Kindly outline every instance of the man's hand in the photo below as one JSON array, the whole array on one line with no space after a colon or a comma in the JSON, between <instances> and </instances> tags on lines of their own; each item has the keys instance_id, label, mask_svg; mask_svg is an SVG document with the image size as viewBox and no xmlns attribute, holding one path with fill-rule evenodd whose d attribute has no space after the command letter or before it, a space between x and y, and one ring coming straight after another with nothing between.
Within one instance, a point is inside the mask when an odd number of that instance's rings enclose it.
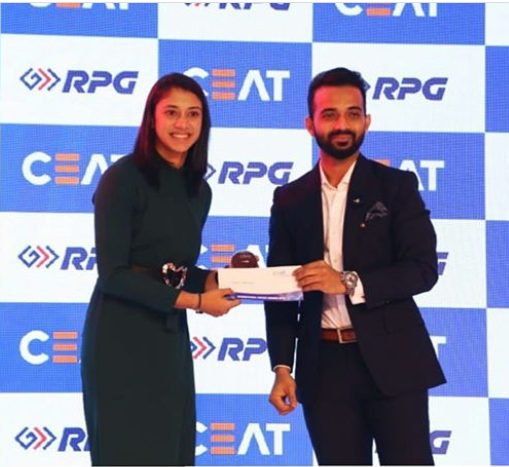
<instances>
[{"instance_id":1,"label":"man's hand","mask_svg":"<svg viewBox=\"0 0 509 467\"><path fill-rule=\"evenodd\" d=\"M291 375L289 369L281 367L276 369L276 378L270 394L269 401L276 409L280 415L285 415L293 411L297 407L298 403L296 395L296 385L295 381Z\"/></svg>"},{"instance_id":2,"label":"man's hand","mask_svg":"<svg viewBox=\"0 0 509 467\"><path fill-rule=\"evenodd\" d=\"M340 272L335 270L323 260L319 260L303 265L294 272L297 282L304 292L315 291L319 291L330 294L346 294L346 289L341 280Z\"/></svg>"}]
</instances>

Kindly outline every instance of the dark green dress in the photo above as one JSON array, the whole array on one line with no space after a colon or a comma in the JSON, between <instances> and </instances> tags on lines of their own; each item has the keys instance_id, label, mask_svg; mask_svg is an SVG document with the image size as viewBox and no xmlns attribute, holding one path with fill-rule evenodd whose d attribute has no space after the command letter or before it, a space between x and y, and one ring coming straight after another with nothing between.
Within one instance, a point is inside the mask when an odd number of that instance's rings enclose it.
<instances>
[{"instance_id":1,"label":"dark green dress","mask_svg":"<svg viewBox=\"0 0 509 467\"><path fill-rule=\"evenodd\" d=\"M211 203L211 189L205 181L197 197L188 196L182 171L173 168L158 157L160 168L160 190L150 186L135 165L132 156L126 156L110 167L102 176L95 195L95 225L98 278L87 313L83 335L81 366L85 413L93 465L193 465L195 444L195 398L194 379L186 312L172 308L179 293L145 271L133 270L134 265L156 270L169 261L190 267L184 290L192 292L202 292L207 272L194 266L200 252L201 234Z\"/></svg>"}]
</instances>

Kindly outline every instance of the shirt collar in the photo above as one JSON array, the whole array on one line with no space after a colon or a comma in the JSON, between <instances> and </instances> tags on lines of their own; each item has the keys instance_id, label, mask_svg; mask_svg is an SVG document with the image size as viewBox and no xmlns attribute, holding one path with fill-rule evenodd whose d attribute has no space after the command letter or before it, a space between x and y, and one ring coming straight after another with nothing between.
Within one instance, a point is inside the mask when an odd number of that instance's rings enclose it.
<instances>
[{"instance_id":1,"label":"shirt collar","mask_svg":"<svg viewBox=\"0 0 509 467\"><path fill-rule=\"evenodd\" d=\"M349 185L353 171L356 165L357 161L357 158L345 174L341 181L337 187L332 186L328 181L326 176L323 170L321 162L319 163L319 167L321 183L322 188L326 187L330 189L335 190L342 184Z\"/></svg>"}]
</instances>

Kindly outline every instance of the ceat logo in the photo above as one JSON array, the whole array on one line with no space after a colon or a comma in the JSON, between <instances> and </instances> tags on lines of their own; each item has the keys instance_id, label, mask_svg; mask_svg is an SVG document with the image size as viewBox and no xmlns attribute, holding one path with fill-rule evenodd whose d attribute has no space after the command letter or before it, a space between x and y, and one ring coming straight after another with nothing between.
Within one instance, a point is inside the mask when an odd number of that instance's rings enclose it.
<instances>
[{"instance_id":1,"label":"ceat logo","mask_svg":"<svg viewBox=\"0 0 509 467\"><path fill-rule=\"evenodd\" d=\"M403 159L400 165L399 169L413 172L417 177L419 186L419 191L426 191L433 192L437 191L439 171L440 170L445 168L445 160L421 160L417 162L411 159ZM390 166L392 162L388 159L377 159L377 161L385 165Z\"/></svg>"},{"instance_id":2,"label":"ceat logo","mask_svg":"<svg viewBox=\"0 0 509 467\"><path fill-rule=\"evenodd\" d=\"M95 3L91 2L83 3L78 3L67 2L63 3L30 3L31 7L40 8L54 7L60 9L70 9L74 10L77 9L90 10L94 7L104 8L108 10L124 10L124 11L129 9L129 3L122 2L120 3L107 2L103 3Z\"/></svg>"},{"instance_id":3,"label":"ceat logo","mask_svg":"<svg viewBox=\"0 0 509 467\"><path fill-rule=\"evenodd\" d=\"M124 154L110 154L94 153L89 156L83 156L75 152L60 152L53 154L48 154L42 151L36 151L27 155L23 160L21 169L24 178L32 185L41 186L51 183L58 185L90 185L104 173L109 166L126 155Z\"/></svg>"},{"instance_id":4,"label":"ceat logo","mask_svg":"<svg viewBox=\"0 0 509 467\"><path fill-rule=\"evenodd\" d=\"M209 443L205 444L197 444L195 452L196 456L204 455L207 451L212 455L232 456L235 455L245 455L252 451L255 451L263 456L276 455L280 456L284 454L284 435L292 430L289 423L248 423L244 430L238 428L235 423L229 422L212 422L209 426L197 421L197 430L198 434L209 435Z\"/></svg>"},{"instance_id":5,"label":"ceat logo","mask_svg":"<svg viewBox=\"0 0 509 467\"><path fill-rule=\"evenodd\" d=\"M399 2L392 5L388 4L383 5L377 4L364 4L342 3L336 3L336 7L340 14L351 17L354 16L364 15L368 17L400 17L408 11L416 17L420 18L433 17L438 17L438 3L427 3L429 4L413 2L411 3Z\"/></svg>"},{"instance_id":6,"label":"ceat logo","mask_svg":"<svg viewBox=\"0 0 509 467\"><path fill-rule=\"evenodd\" d=\"M19 351L22 358L31 365L40 365L49 362L56 364L78 364L78 332L74 331L55 331L48 333L41 330L32 330L24 335L21 339L19 345Z\"/></svg>"},{"instance_id":7,"label":"ceat logo","mask_svg":"<svg viewBox=\"0 0 509 467\"><path fill-rule=\"evenodd\" d=\"M447 336L443 335L431 335L430 338L437 357L439 360L440 358L440 346L447 345Z\"/></svg>"},{"instance_id":8,"label":"ceat logo","mask_svg":"<svg viewBox=\"0 0 509 467\"><path fill-rule=\"evenodd\" d=\"M240 247L236 244L224 243L213 243L208 246L203 245L201 246L200 255L208 254L208 259L211 265L217 267L223 267L230 264L231 258L236 251L243 250L248 250L258 257L258 263L260 267L265 267L264 259L268 250L268 244L262 245L254 244L250 244Z\"/></svg>"},{"instance_id":9,"label":"ceat logo","mask_svg":"<svg viewBox=\"0 0 509 467\"><path fill-rule=\"evenodd\" d=\"M244 74L239 74L235 68L216 68L208 70L198 67L192 67L183 72L190 77L202 82L202 86L206 95L211 97L212 100L223 101L247 101L250 97L265 102L279 102L283 101L285 80L290 79L290 70L273 70L251 69Z\"/></svg>"}]
</instances>

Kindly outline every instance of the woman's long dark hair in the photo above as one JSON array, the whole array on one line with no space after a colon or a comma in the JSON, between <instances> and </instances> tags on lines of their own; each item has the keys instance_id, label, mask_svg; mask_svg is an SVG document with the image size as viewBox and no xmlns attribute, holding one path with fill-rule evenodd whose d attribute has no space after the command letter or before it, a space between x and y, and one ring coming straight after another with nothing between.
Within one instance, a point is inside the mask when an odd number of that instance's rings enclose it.
<instances>
[{"instance_id":1,"label":"woman's long dark hair","mask_svg":"<svg viewBox=\"0 0 509 467\"><path fill-rule=\"evenodd\" d=\"M197 82L191 78L181 73L172 73L163 76L155 83L148 95L141 125L139 129L133 152L134 161L147 180L149 184L157 188L159 187L159 171L160 163L156 158L158 157L155 149L156 137L154 125L155 120L154 116L156 105L171 88L178 88L190 92L197 96L202 105L202 125L200 134L198 139L188 151L184 165L184 174L186 178L188 192L193 196L198 193L207 169L208 155L208 145L211 123L209 108L204 92Z\"/></svg>"}]
</instances>

